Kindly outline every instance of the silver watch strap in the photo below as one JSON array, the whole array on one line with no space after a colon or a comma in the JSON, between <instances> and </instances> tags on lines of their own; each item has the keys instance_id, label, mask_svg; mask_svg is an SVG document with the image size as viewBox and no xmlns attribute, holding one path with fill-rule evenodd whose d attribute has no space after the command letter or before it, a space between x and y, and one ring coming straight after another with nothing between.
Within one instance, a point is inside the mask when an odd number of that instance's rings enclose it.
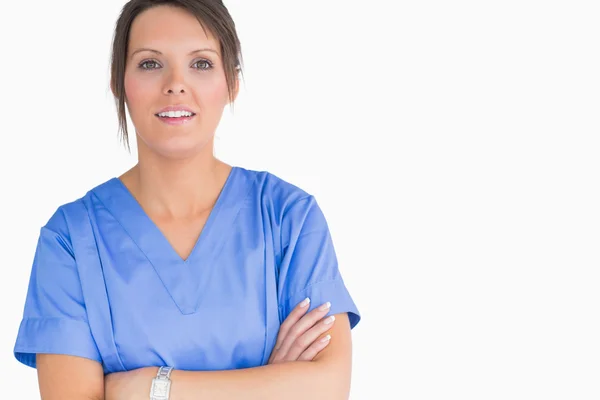
<instances>
[{"instance_id":1,"label":"silver watch strap","mask_svg":"<svg viewBox=\"0 0 600 400\"><path fill-rule=\"evenodd\" d=\"M170 376L173 369L173 367L163 366L161 367L160 367L157 374L157 378L160 379L170 379Z\"/></svg>"}]
</instances>

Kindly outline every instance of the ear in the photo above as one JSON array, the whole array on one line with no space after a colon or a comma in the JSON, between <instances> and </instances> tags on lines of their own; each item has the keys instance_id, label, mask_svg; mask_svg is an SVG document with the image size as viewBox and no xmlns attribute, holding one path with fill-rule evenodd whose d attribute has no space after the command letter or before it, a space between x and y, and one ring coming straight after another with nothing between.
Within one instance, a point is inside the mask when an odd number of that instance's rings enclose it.
<instances>
[{"instance_id":1,"label":"ear","mask_svg":"<svg viewBox=\"0 0 600 400\"><path fill-rule=\"evenodd\" d=\"M234 103L238 96L240 87L240 76L239 71L236 75L235 79L236 83L234 92L233 97L233 101L230 101Z\"/></svg>"}]
</instances>

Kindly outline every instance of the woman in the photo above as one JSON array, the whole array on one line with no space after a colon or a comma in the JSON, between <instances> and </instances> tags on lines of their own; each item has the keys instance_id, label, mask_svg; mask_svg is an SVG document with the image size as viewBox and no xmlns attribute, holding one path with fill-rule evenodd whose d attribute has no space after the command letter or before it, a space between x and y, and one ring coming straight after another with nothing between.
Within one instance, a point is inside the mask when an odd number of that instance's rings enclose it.
<instances>
[{"instance_id":1,"label":"woman","mask_svg":"<svg viewBox=\"0 0 600 400\"><path fill-rule=\"evenodd\" d=\"M213 156L213 137L225 106L233 103L238 93L241 53L234 23L221 0L132 0L126 4L117 23L113 46L111 88L115 96L123 138L128 141L125 105L135 127L139 161L132 169L90 190L84 197L60 207L41 230L22 321L15 346L15 357L22 363L37 368L42 399L134 399L139 398L170 399L335 399L348 398L351 366L351 331L361 316L342 281L326 220L313 196L271 174L230 166Z\"/></svg>"}]
</instances>

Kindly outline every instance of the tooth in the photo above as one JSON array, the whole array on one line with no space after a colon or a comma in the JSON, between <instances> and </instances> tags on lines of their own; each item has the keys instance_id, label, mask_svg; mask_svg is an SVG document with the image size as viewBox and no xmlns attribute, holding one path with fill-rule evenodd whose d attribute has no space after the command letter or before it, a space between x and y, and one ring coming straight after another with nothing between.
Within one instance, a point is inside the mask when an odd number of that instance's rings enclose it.
<instances>
[{"instance_id":1,"label":"tooth","mask_svg":"<svg viewBox=\"0 0 600 400\"><path fill-rule=\"evenodd\" d=\"M179 111L172 111L162 112L158 114L161 117L179 118L182 117L190 117L194 114L191 112L177 110Z\"/></svg>"}]
</instances>

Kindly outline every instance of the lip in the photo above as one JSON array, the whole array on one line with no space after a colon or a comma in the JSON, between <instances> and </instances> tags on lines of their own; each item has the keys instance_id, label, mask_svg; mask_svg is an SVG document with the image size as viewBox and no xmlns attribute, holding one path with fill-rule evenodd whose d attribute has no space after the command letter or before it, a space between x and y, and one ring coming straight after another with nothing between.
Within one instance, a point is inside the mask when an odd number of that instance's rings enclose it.
<instances>
[{"instance_id":1,"label":"lip","mask_svg":"<svg viewBox=\"0 0 600 400\"><path fill-rule=\"evenodd\" d=\"M174 126L181 125L185 124L189 122L194 118L195 118L195 114L190 117L169 118L162 118L157 116L158 119L163 123Z\"/></svg>"},{"instance_id":2,"label":"lip","mask_svg":"<svg viewBox=\"0 0 600 400\"><path fill-rule=\"evenodd\" d=\"M168 106L163 108L154 115L162 122L168 125L180 125L185 124L192 120L197 114L189 107L185 105L174 105ZM158 113L168 112L170 111L184 111L192 113L192 115L188 117L169 118L165 118L159 117Z\"/></svg>"}]
</instances>

